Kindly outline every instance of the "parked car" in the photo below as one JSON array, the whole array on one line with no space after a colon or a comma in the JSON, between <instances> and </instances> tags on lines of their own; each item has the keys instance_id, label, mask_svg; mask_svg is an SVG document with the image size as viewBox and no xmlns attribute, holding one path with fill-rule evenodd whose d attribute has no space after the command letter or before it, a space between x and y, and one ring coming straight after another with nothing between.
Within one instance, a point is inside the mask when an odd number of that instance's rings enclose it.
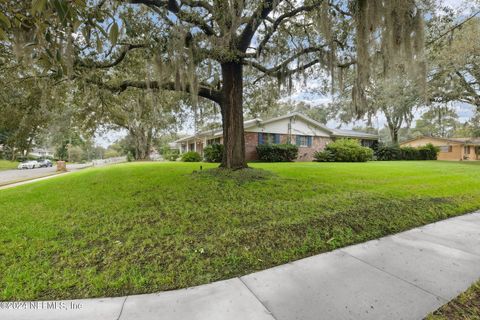
<instances>
[{"instance_id":1,"label":"parked car","mask_svg":"<svg viewBox=\"0 0 480 320\"><path fill-rule=\"evenodd\" d=\"M52 167L53 165L53 164L50 160L46 159L42 160L41 159L38 163L40 168L43 167Z\"/></svg>"},{"instance_id":2,"label":"parked car","mask_svg":"<svg viewBox=\"0 0 480 320\"><path fill-rule=\"evenodd\" d=\"M26 161L24 162L23 162L18 165L18 169L30 169L39 168L40 166L38 162L36 161Z\"/></svg>"}]
</instances>

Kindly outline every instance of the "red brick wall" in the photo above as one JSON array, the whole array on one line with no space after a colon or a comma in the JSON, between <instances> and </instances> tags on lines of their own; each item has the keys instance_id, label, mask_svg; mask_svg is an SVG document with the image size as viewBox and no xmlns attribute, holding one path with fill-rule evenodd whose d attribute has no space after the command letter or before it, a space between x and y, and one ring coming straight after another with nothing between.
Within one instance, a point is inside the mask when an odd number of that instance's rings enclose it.
<instances>
[{"instance_id":1,"label":"red brick wall","mask_svg":"<svg viewBox=\"0 0 480 320\"><path fill-rule=\"evenodd\" d=\"M327 144L332 140L327 137L313 137L311 147L299 147L299 149L297 161L310 161L314 160L313 155L316 151L320 151L324 149ZM256 148L258 144L258 133L252 132L245 132L245 146L246 160L248 161L257 160ZM284 144L288 142L288 135L280 135L280 143ZM295 136L293 135L290 142L294 144L296 140Z\"/></svg>"},{"instance_id":2,"label":"red brick wall","mask_svg":"<svg viewBox=\"0 0 480 320\"><path fill-rule=\"evenodd\" d=\"M322 151L328 143L332 141L330 138L326 137L313 137L312 142L312 146L310 147L299 147L298 156L297 161L313 161L314 159L313 154L317 151Z\"/></svg>"},{"instance_id":3,"label":"red brick wall","mask_svg":"<svg viewBox=\"0 0 480 320\"><path fill-rule=\"evenodd\" d=\"M256 147L258 144L258 133L252 132L245 132L245 152L246 160L248 161L257 160L257 156Z\"/></svg>"}]
</instances>

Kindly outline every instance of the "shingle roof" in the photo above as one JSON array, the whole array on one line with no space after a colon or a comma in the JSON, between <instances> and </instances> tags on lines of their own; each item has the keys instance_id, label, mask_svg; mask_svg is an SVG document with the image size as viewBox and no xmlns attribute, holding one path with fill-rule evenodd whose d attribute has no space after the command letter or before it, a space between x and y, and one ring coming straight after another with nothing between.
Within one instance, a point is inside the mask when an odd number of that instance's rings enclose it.
<instances>
[{"instance_id":1,"label":"shingle roof","mask_svg":"<svg viewBox=\"0 0 480 320\"><path fill-rule=\"evenodd\" d=\"M258 118L250 120L244 121L244 128L247 129L250 127L260 124L265 124L288 118L298 117L322 129L327 132L331 135L335 137L357 138L374 139L378 139L378 135L357 131L352 130L334 129L329 128L322 124L300 113L297 112L273 118L266 120L262 120ZM211 136L216 136L222 134L222 128L212 129L200 132L195 135L191 135L177 140L174 142L181 142L187 140L207 134Z\"/></svg>"},{"instance_id":2,"label":"shingle roof","mask_svg":"<svg viewBox=\"0 0 480 320\"><path fill-rule=\"evenodd\" d=\"M353 130L335 129L330 129L333 131L333 135L339 137L343 137L362 138L366 138L377 139L378 135L362 132Z\"/></svg>"}]
</instances>

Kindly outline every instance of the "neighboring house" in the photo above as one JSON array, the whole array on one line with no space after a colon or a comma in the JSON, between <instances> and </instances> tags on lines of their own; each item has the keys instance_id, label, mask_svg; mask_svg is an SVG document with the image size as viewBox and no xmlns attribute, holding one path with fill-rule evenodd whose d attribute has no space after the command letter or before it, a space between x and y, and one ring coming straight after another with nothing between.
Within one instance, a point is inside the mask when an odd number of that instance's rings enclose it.
<instances>
[{"instance_id":1,"label":"neighboring house","mask_svg":"<svg viewBox=\"0 0 480 320\"><path fill-rule=\"evenodd\" d=\"M429 143L440 148L437 158L439 160L450 160L454 161L469 160L479 160L480 143L480 139L464 138L443 138L427 137L423 136L418 138L405 141L400 144L400 146L408 146L415 147L424 146Z\"/></svg>"},{"instance_id":2,"label":"neighboring house","mask_svg":"<svg viewBox=\"0 0 480 320\"><path fill-rule=\"evenodd\" d=\"M257 159L256 147L260 144L280 144L289 143L296 144L299 148L297 161L312 161L314 152L323 150L328 143L338 138L349 138L358 139L365 146L371 146L378 141L378 136L373 134L349 130L330 129L314 120L299 113L294 113L283 116L267 120L256 119L250 120L244 122L246 158L249 161ZM193 151L203 154L203 150L205 146L216 143L223 144L223 137L222 129L200 132L195 135L189 136L175 141L181 153Z\"/></svg>"},{"instance_id":3,"label":"neighboring house","mask_svg":"<svg viewBox=\"0 0 480 320\"><path fill-rule=\"evenodd\" d=\"M41 158L53 158L54 156L54 152L55 151L44 148L33 148L31 152L28 154L31 156Z\"/></svg>"}]
</instances>

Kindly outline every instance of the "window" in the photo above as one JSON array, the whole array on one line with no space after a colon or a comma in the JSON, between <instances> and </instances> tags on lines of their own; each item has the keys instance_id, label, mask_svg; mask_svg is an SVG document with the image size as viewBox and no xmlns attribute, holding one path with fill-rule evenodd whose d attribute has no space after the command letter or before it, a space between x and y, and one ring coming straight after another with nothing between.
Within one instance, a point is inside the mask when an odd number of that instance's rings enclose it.
<instances>
[{"instance_id":1,"label":"window","mask_svg":"<svg viewBox=\"0 0 480 320\"><path fill-rule=\"evenodd\" d=\"M280 142L280 134L266 133L258 133L258 143L259 145L266 144L279 144Z\"/></svg>"},{"instance_id":2,"label":"window","mask_svg":"<svg viewBox=\"0 0 480 320\"><path fill-rule=\"evenodd\" d=\"M189 146L189 151L194 151L195 148L194 143L191 143Z\"/></svg>"},{"instance_id":3,"label":"window","mask_svg":"<svg viewBox=\"0 0 480 320\"><path fill-rule=\"evenodd\" d=\"M444 153L448 152L452 152L452 146L440 146L439 149L440 147L440 152L444 152Z\"/></svg>"},{"instance_id":4,"label":"window","mask_svg":"<svg viewBox=\"0 0 480 320\"><path fill-rule=\"evenodd\" d=\"M371 148L375 145L376 141L374 140L363 140L362 138L361 143L361 144L363 147L367 147Z\"/></svg>"},{"instance_id":5,"label":"window","mask_svg":"<svg viewBox=\"0 0 480 320\"><path fill-rule=\"evenodd\" d=\"M470 146L464 146L464 154L468 154L466 155L470 154Z\"/></svg>"},{"instance_id":6,"label":"window","mask_svg":"<svg viewBox=\"0 0 480 320\"><path fill-rule=\"evenodd\" d=\"M310 136L297 135L296 138L296 145L300 147L311 147L312 145L312 137Z\"/></svg>"},{"instance_id":7,"label":"window","mask_svg":"<svg viewBox=\"0 0 480 320\"><path fill-rule=\"evenodd\" d=\"M219 137L217 138L207 140L207 145L220 144L221 138Z\"/></svg>"}]
</instances>

